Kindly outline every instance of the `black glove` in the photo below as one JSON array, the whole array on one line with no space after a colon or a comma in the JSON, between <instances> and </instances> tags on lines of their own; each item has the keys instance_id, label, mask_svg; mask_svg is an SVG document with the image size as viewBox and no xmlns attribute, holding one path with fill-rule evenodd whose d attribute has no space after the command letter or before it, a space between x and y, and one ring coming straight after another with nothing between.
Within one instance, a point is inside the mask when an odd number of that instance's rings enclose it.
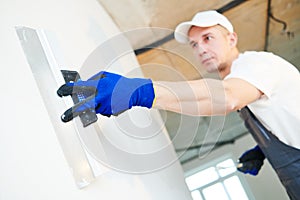
<instances>
[{"instance_id":1,"label":"black glove","mask_svg":"<svg viewBox=\"0 0 300 200\"><path fill-rule=\"evenodd\" d=\"M242 155L239 159L239 163L240 163L237 168L237 170L246 174L248 173L255 176L257 175L263 164L265 157L265 156L259 147L260 146L255 146L255 147L249 150L242 154Z\"/></svg>"}]
</instances>

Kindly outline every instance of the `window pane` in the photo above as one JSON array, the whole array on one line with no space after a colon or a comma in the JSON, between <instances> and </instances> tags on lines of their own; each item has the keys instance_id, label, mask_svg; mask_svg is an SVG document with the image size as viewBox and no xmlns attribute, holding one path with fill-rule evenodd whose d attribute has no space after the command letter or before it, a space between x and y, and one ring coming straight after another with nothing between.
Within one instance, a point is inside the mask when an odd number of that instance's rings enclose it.
<instances>
[{"instance_id":1,"label":"window pane","mask_svg":"<svg viewBox=\"0 0 300 200\"><path fill-rule=\"evenodd\" d=\"M240 181L238 177L236 176L234 176L229 178L224 181L224 184L232 200L248 200L248 198Z\"/></svg>"},{"instance_id":2,"label":"window pane","mask_svg":"<svg viewBox=\"0 0 300 200\"><path fill-rule=\"evenodd\" d=\"M197 190L195 191L194 191L191 193L192 195L193 200L203 200L199 191Z\"/></svg>"},{"instance_id":3,"label":"window pane","mask_svg":"<svg viewBox=\"0 0 300 200\"><path fill-rule=\"evenodd\" d=\"M211 182L217 180L219 176L218 175L214 167L209 167L211 168L208 168L190 176L186 178L186 182L188 187L190 191L194 190Z\"/></svg>"},{"instance_id":4,"label":"window pane","mask_svg":"<svg viewBox=\"0 0 300 200\"><path fill-rule=\"evenodd\" d=\"M218 164L217 163L217 168L219 173L221 177L223 177L227 175L235 172L236 171L236 167L235 164L232 159L228 159L224 161Z\"/></svg>"},{"instance_id":5,"label":"window pane","mask_svg":"<svg viewBox=\"0 0 300 200\"><path fill-rule=\"evenodd\" d=\"M229 200L229 199L222 184L220 183L216 183L218 184L215 184L209 187L204 189L203 192L204 196L206 200Z\"/></svg>"}]
</instances>

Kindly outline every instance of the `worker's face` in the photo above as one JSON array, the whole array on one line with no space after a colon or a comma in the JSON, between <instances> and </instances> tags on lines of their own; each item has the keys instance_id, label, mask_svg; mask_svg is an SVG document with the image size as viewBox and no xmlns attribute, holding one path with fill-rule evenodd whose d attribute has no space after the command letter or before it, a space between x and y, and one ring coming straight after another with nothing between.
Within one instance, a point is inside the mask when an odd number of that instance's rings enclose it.
<instances>
[{"instance_id":1,"label":"worker's face","mask_svg":"<svg viewBox=\"0 0 300 200\"><path fill-rule=\"evenodd\" d=\"M207 72L219 72L231 65L232 61L229 60L233 57L230 54L232 50L236 45L236 41L232 41L236 35L228 32L228 31L221 26L217 25L212 27L198 27L194 26L190 29L188 34L189 38L189 43L193 50L196 56L200 61L200 62Z\"/></svg>"}]
</instances>

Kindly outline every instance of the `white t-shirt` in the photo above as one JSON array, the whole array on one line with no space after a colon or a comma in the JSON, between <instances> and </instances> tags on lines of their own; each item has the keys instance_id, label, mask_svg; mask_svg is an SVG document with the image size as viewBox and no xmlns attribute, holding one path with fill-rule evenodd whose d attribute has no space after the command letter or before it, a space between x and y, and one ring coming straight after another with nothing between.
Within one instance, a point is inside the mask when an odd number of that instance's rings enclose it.
<instances>
[{"instance_id":1,"label":"white t-shirt","mask_svg":"<svg viewBox=\"0 0 300 200\"><path fill-rule=\"evenodd\" d=\"M289 145L300 149L300 75L298 70L291 64L280 57L273 54L272 53L248 51L243 53L233 62L230 74L225 77L225 79L236 78L242 79L248 82L264 93L264 95L258 100L248 105L250 109L266 128L279 138L283 142Z\"/></svg>"}]
</instances>

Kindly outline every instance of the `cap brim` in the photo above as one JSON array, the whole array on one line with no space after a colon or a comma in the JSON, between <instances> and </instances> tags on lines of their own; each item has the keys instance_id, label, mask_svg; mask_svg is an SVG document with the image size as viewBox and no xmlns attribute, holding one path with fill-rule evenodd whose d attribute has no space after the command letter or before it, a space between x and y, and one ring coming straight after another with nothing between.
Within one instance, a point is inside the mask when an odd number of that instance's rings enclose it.
<instances>
[{"instance_id":1,"label":"cap brim","mask_svg":"<svg viewBox=\"0 0 300 200\"><path fill-rule=\"evenodd\" d=\"M196 23L194 23L190 21L188 22L184 22L178 25L175 30L174 35L175 40L179 42L180 43L188 43L189 41L188 36L188 32L191 27L192 26Z\"/></svg>"},{"instance_id":2,"label":"cap brim","mask_svg":"<svg viewBox=\"0 0 300 200\"><path fill-rule=\"evenodd\" d=\"M210 27L216 25L217 25L217 23L213 23L208 21L205 23L206 22L201 23L197 22L189 21L188 22L184 22L178 25L175 30L174 35L175 40L181 43L188 43L189 41L188 34L189 30L192 26L203 27Z\"/></svg>"}]
</instances>

